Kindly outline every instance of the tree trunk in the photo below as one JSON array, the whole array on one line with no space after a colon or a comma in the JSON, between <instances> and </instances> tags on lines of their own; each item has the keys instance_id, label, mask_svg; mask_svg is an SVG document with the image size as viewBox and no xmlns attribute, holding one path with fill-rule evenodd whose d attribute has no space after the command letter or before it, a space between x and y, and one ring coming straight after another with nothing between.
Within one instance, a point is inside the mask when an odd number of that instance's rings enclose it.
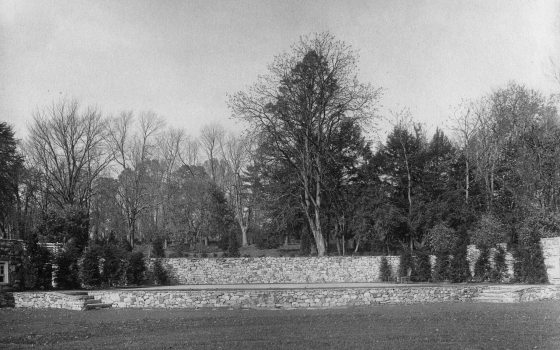
<instances>
[{"instance_id":1,"label":"tree trunk","mask_svg":"<svg viewBox=\"0 0 560 350\"><path fill-rule=\"evenodd\" d=\"M467 154L465 157L465 164L466 168L465 177L465 203L469 204L468 203L469 199L469 188L470 184L469 177L469 164Z\"/></svg>"},{"instance_id":2,"label":"tree trunk","mask_svg":"<svg viewBox=\"0 0 560 350\"><path fill-rule=\"evenodd\" d=\"M248 245L247 234L247 227L244 225L240 225L242 236L242 246L245 247Z\"/></svg>"}]
</instances>

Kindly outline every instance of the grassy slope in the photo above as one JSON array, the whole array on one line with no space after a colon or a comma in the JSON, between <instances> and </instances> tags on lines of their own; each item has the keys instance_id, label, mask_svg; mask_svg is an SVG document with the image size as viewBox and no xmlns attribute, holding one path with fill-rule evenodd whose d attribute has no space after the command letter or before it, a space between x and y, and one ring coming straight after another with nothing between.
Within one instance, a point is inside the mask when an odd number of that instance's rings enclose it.
<instances>
[{"instance_id":1,"label":"grassy slope","mask_svg":"<svg viewBox=\"0 0 560 350\"><path fill-rule=\"evenodd\" d=\"M0 348L19 349L23 348L84 349L92 348L137 349L324 349L488 349L496 348L523 349L535 348L560 349L560 305L557 301L519 304L458 304L390 305L360 308L321 310L227 310L221 309L181 310L136 310L114 309L85 312L52 310L0 309Z\"/></svg>"}]
</instances>

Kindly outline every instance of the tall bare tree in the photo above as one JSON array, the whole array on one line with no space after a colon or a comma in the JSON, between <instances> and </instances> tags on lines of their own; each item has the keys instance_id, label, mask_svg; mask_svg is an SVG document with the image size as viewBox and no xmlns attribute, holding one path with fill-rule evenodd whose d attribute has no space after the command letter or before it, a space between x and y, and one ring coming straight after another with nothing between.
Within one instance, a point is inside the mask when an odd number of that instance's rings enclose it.
<instances>
[{"instance_id":1,"label":"tall bare tree","mask_svg":"<svg viewBox=\"0 0 560 350\"><path fill-rule=\"evenodd\" d=\"M80 110L78 101L65 99L35 112L33 121L29 128L29 135L26 145L27 154L42 172L52 199L60 207L76 205L85 208L92 194L92 185L112 159L112 153L108 151L105 143L106 131L106 120L96 108L90 107Z\"/></svg>"},{"instance_id":2,"label":"tall bare tree","mask_svg":"<svg viewBox=\"0 0 560 350\"><path fill-rule=\"evenodd\" d=\"M345 118L350 118L361 124L373 116L373 108L380 95L380 90L375 90L371 86L359 83L356 74L356 55L348 45L335 39L330 33L322 33L309 37L304 37L294 45L290 53L277 56L269 68L269 74L263 77L249 90L235 94L230 100L230 105L235 116L246 120L257 130L265 134L267 139L273 144L279 158L297 173L302 194L300 202L313 235L319 256L325 255L325 244L322 225L325 165L330 156L327 151L334 131Z\"/></svg>"},{"instance_id":3,"label":"tall bare tree","mask_svg":"<svg viewBox=\"0 0 560 350\"><path fill-rule=\"evenodd\" d=\"M156 153L156 143L157 137L164 125L162 119L152 112L145 112L141 113L136 125L133 112L122 112L118 117L113 119L111 123L108 138L117 164L120 171L118 195L127 220L127 234L129 242L133 246L137 233L137 219L141 213L153 206L153 199L146 187L147 169L147 163Z\"/></svg>"},{"instance_id":4,"label":"tall bare tree","mask_svg":"<svg viewBox=\"0 0 560 350\"><path fill-rule=\"evenodd\" d=\"M240 227L242 235L242 246L248 246L247 234L251 213L251 208L248 202L249 196L248 190L243 180L243 173L246 169L250 161L252 148L252 137L248 135L243 135L237 136L233 134L229 134L222 146L222 153L227 166L225 184L227 197L234 210L236 219Z\"/></svg>"},{"instance_id":5,"label":"tall bare tree","mask_svg":"<svg viewBox=\"0 0 560 350\"><path fill-rule=\"evenodd\" d=\"M209 163L210 176L213 181L217 181L217 168L219 164L219 159L217 158L220 154L221 146L224 141L225 134L225 130L219 123L214 123L203 126L200 132L200 143L206 156Z\"/></svg>"},{"instance_id":6,"label":"tall bare tree","mask_svg":"<svg viewBox=\"0 0 560 350\"><path fill-rule=\"evenodd\" d=\"M460 148L463 154L465 165L465 203L469 203L469 195L471 179L470 179L472 152L474 138L479 124L479 120L475 116L473 111L477 108L476 107L473 102L464 102L456 108L451 118L451 128L455 133L460 145Z\"/></svg>"}]
</instances>

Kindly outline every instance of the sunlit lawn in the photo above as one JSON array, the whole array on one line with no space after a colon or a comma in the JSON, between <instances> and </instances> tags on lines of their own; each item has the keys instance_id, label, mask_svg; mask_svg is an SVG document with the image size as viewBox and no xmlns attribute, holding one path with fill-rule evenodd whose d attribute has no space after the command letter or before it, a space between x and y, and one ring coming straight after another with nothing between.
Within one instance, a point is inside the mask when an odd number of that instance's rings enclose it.
<instances>
[{"instance_id":1,"label":"sunlit lawn","mask_svg":"<svg viewBox=\"0 0 560 350\"><path fill-rule=\"evenodd\" d=\"M519 304L493 304L471 303L408 305L390 305L354 308L311 310L243 310L239 309L157 310L112 309L85 312L61 310L0 309L0 348L17 349L28 348L77 349L99 348L122 349L323 349L346 349L350 348L369 349L560 349L560 302L540 302Z\"/></svg>"}]
</instances>

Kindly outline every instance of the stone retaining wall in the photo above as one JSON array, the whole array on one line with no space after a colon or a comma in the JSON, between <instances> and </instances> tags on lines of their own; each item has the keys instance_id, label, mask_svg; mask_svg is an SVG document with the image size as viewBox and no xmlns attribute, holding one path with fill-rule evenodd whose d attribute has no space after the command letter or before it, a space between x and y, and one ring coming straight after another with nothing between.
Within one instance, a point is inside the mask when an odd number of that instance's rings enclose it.
<instances>
[{"instance_id":1,"label":"stone retaining wall","mask_svg":"<svg viewBox=\"0 0 560 350\"><path fill-rule=\"evenodd\" d=\"M82 310L84 304L83 300L79 300L57 292L13 292L13 296L15 307L36 308L61 308L73 310Z\"/></svg>"},{"instance_id":2,"label":"stone retaining wall","mask_svg":"<svg viewBox=\"0 0 560 350\"><path fill-rule=\"evenodd\" d=\"M272 283L326 283L349 282L373 282L380 281L379 273L381 260L381 256L367 256L365 257L273 257L251 258L204 258L200 259L184 258L171 258L161 259L163 267L169 272L173 283L178 284L237 284ZM397 275L399 260L399 256L386 257L393 271L393 276ZM152 261L147 265L152 265Z\"/></svg>"},{"instance_id":3,"label":"stone retaining wall","mask_svg":"<svg viewBox=\"0 0 560 350\"><path fill-rule=\"evenodd\" d=\"M105 303L121 308L191 308L212 307L255 308L319 308L382 304L401 304L424 303L453 302L468 302L480 293L483 287L477 286L455 286L443 287L415 287L314 289L270 290L185 291L128 291L124 290L112 291L94 291L89 294Z\"/></svg>"},{"instance_id":4,"label":"stone retaining wall","mask_svg":"<svg viewBox=\"0 0 560 350\"><path fill-rule=\"evenodd\" d=\"M550 283L555 284L560 284L560 237L555 237L551 238L542 238L541 241L545 263L547 271L548 278Z\"/></svg>"},{"instance_id":5,"label":"stone retaining wall","mask_svg":"<svg viewBox=\"0 0 560 350\"><path fill-rule=\"evenodd\" d=\"M520 302L525 302L545 300L560 300L560 286L540 286L538 287L533 287L525 289L521 292L520 297Z\"/></svg>"}]
</instances>

